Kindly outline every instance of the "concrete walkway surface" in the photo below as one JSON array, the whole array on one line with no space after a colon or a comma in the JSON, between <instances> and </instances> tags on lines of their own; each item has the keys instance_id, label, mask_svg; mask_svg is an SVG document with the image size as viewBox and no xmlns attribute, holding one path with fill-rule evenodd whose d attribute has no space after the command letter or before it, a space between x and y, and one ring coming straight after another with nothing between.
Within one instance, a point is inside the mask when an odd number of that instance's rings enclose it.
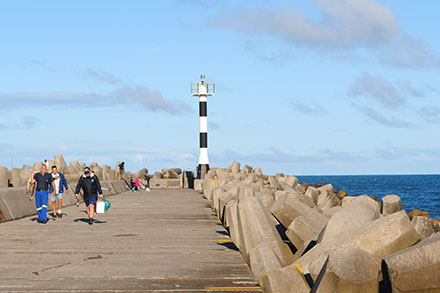
<instances>
[{"instance_id":1,"label":"concrete walkway surface","mask_svg":"<svg viewBox=\"0 0 440 293\"><path fill-rule=\"evenodd\" d=\"M62 219L52 219L46 224L38 224L35 217L27 218L0 224L0 291L100 292L105 291L134 292L261 292L239 252L235 250L223 228L218 222L202 195L192 190L153 190L149 193L142 191L134 193L128 192L107 198L113 203L108 213L96 215L97 222L91 226L86 223L85 205L63 208L65 214Z\"/></svg>"}]
</instances>

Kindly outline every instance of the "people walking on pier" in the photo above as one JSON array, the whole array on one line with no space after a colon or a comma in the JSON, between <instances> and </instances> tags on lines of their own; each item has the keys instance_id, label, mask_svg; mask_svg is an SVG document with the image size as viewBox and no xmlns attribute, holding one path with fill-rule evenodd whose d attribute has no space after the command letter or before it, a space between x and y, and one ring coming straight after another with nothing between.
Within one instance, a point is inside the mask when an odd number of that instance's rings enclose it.
<instances>
[{"instance_id":1,"label":"people walking on pier","mask_svg":"<svg viewBox=\"0 0 440 293\"><path fill-rule=\"evenodd\" d=\"M32 173L31 184L34 184L36 181L36 185L35 198L36 208L38 216L38 223L46 224L48 220L47 217L47 206L50 186L52 186L54 190L53 195L55 195L55 185L53 179L51 175L47 173L47 168L45 164L43 164L39 173L34 170Z\"/></svg>"},{"instance_id":2,"label":"people walking on pier","mask_svg":"<svg viewBox=\"0 0 440 293\"><path fill-rule=\"evenodd\" d=\"M69 190L67 182L64 175L62 173L58 172L57 166L53 165L55 166L52 166L52 171L51 175L54 182L55 188L55 189L51 186L50 189L50 193L53 194L54 190L56 194L51 196L52 208L53 212L53 216L56 217L62 218L62 207L63 193L65 188L66 194L69 194ZM58 201L58 210L56 210L56 207Z\"/></svg>"},{"instance_id":3,"label":"people walking on pier","mask_svg":"<svg viewBox=\"0 0 440 293\"><path fill-rule=\"evenodd\" d=\"M118 166L119 167L120 179L121 180L122 180L125 172L125 162L121 162Z\"/></svg>"},{"instance_id":4,"label":"people walking on pier","mask_svg":"<svg viewBox=\"0 0 440 293\"><path fill-rule=\"evenodd\" d=\"M95 206L99 196L101 198L103 197L103 193L101 187L100 182L98 178L95 174L91 174L91 171L89 167L84 167L84 174L79 178L78 183L76 187L75 194L78 201L79 199L79 195L81 188L84 195L84 201L86 205L87 209L88 220L88 224L91 225L94 223L94 218Z\"/></svg>"}]
</instances>

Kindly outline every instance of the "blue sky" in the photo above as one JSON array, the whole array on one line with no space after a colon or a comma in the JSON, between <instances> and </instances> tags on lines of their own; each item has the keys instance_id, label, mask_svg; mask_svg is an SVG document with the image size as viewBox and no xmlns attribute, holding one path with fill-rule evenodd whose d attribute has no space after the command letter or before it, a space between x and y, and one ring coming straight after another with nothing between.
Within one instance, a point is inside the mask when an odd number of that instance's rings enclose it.
<instances>
[{"instance_id":1,"label":"blue sky","mask_svg":"<svg viewBox=\"0 0 440 293\"><path fill-rule=\"evenodd\" d=\"M291 174L388 174L439 173L440 157L439 127L440 123L440 40L438 36L440 2L433 0L415 4L411 1L336 0L256 1L219 0L105 1L2 1L0 5L0 165L18 167L62 153L68 161L77 160L114 166L118 160L126 160L129 171L147 166L151 171L176 166L191 170L197 165L199 148L198 100L190 96L190 84L198 81L203 73L208 81L216 83L217 94L208 101L210 163L212 167L227 167L234 159L261 168L267 173L283 172Z\"/></svg>"}]
</instances>

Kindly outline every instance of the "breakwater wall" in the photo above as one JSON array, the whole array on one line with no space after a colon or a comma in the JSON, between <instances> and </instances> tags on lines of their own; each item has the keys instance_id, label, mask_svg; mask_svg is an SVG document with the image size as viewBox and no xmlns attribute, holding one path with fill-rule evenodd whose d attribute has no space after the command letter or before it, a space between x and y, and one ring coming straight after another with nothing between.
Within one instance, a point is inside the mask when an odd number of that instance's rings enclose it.
<instances>
[{"instance_id":1,"label":"breakwater wall","mask_svg":"<svg viewBox=\"0 0 440 293\"><path fill-rule=\"evenodd\" d=\"M440 244L439 221L430 219L426 212L415 210L408 213L403 210L399 195L386 195L380 203L373 195L349 196L344 190L334 191L332 184L313 186L304 182L300 183L296 177L279 174L272 176L264 175L261 169L248 166L241 167L240 163L234 162L230 167L222 169L211 169L204 180L196 180L194 189L202 191L216 213L219 220L229 233L231 239L265 292L358 292L440 292Z\"/></svg>"}]
</instances>

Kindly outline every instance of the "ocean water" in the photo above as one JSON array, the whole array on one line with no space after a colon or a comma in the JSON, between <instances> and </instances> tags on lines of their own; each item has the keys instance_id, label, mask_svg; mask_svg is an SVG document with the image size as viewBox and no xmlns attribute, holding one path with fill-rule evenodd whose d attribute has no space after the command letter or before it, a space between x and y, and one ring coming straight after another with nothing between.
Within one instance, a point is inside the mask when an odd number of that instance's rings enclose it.
<instances>
[{"instance_id":1,"label":"ocean water","mask_svg":"<svg viewBox=\"0 0 440 293\"><path fill-rule=\"evenodd\" d=\"M384 196L390 194L395 194L400 195L404 209L408 212L417 208L423 210L429 211L431 218L440 218L440 175L366 175L350 176L297 176L300 182L306 182L314 185L318 182L326 184L332 184L335 190L343 189L350 195L360 195L364 194L377 196L380 200Z\"/></svg>"}]
</instances>

